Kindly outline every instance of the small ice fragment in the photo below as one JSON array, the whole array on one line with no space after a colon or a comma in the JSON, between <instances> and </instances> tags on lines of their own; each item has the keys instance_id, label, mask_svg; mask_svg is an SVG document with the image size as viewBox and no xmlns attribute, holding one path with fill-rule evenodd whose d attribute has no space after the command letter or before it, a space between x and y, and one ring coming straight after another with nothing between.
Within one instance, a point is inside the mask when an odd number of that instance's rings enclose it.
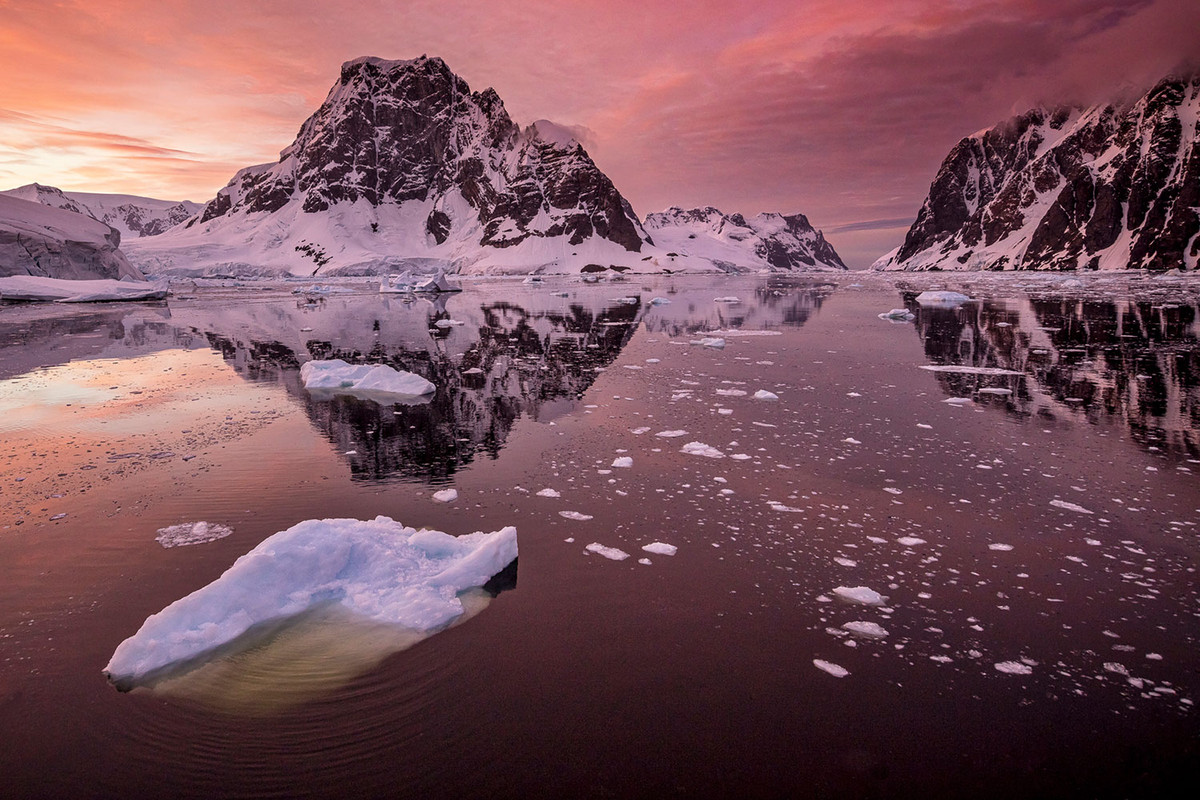
<instances>
[{"instance_id":1,"label":"small ice fragment","mask_svg":"<svg viewBox=\"0 0 1200 800\"><path fill-rule=\"evenodd\" d=\"M649 427L640 427L638 428L632 429L632 433L636 435L641 435L647 433L652 429Z\"/></svg>"},{"instance_id":2,"label":"small ice fragment","mask_svg":"<svg viewBox=\"0 0 1200 800\"><path fill-rule=\"evenodd\" d=\"M605 546L601 544L593 542L585 547L587 551L598 554L611 560L619 561L629 558L629 554L619 549Z\"/></svg>"},{"instance_id":3,"label":"small ice fragment","mask_svg":"<svg viewBox=\"0 0 1200 800\"><path fill-rule=\"evenodd\" d=\"M723 349L726 345L725 339L717 337L704 337L704 338L691 342L693 344L714 349Z\"/></svg>"},{"instance_id":4,"label":"small ice fragment","mask_svg":"<svg viewBox=\"0 0 1200 800\"><path fill-rule=\"evenodd\" d=\"M562 495L557 491L551 488L544 488L536 493L537 496L552 498L558 498Z\"/></svg>"},{"instance_id":5,"label":"small ice fragment","mask_svg":"<svg viewBox=\"0 0 1200 800\"><path fill-rule=\"evenodd\" d=\"M1017 661L1005 661L994 664L994 668L999 671L1004 673L1018 675L1027 675L1032 673L1032 667L1024 663Z\"/></svg>"},{"instance_id":6,"label":"small ice fragment","mask_svg":"<svg viewBox=\"0 0 1200 800\"><path fill-rule=\"evenodd\" d=\"M896 540L899 544L910 547L926 543L926 540L916 537L907 536L905 537L901 537Z\"/></svg>"},{"instance_id":7,"label":"small ice fragment","mask_svg":"<svg viewBox=\"0 0 1200 800\"><path fill-rule=\"evenodd\" d=\"M654 436L665 438L677 438L688 435L686 430L669 430L659 432Z\"/></svg>"},{"instance_id":8,"label":"small ice fragment","mask_svg":"<svg viewBox=\"0 0 1200 800\"><path fill-rule=\"evenodd\" d=\"M56 514L50 517L50 521L54 521L62 519L68 516L66 512L62 513Z\"/></svg>"},{"instance_id":9,"label":"small ice fragment","mask_svg":"<svg viewBox=\"0 0 1200 800\"><path fill-rule=\"evenodd\" d=\"M651 559L647 558L640 558L637 563L644 565L651 565L652 563Z\"/></svg>"},{"instance_id":10,"label":"small ice fragment","mask_svg":"<svg viewBox=\"0 0 1200 800\"><path fill-rule=\"evenodd\" d=\"M632 457L625 456L616 458L612 463L611 466L615 468L627 468L632 467L633 463Z\"/></svg>"},{"instance_id":11,"label":"small ice fragment","mask_svg":"<svg viewBox=\"0 0 1200 800\"><path fill-rule=\"evenodd\" d=\"M739 297L734 296L724 296L722 297L714 298L714 302L721 303L737 303L741 302Z\"/></svg>"},{"instance_id":12,"label":"small ice fragment","mask_svg":"<svg viewBox=\"0 0 1200 800\"><path fill-rule=\"evenodd\" d=\"M780 398L775 394L769 391L760 389L753 394L753 399L761 401L776 401Z\"/></svg>"},{"instance_id":13,"label":"small ice fragment","mask_svg":"<svg viewBox=\"0 0 1200 800\"><path fill-rule=\"evenodd\" d=\"M1093 512L1076 504L1056 499L1049 502L1049 505L1078 513L1091 515Z\"/></svg>"},{"instance_id":14,"label":"small ice fragment","mask_svg":"<svg viewBox=\"0 0 1200 800\"><path fill-rule=\"evenodd\" d=\"M842 440L844 443L855 444L861 444L862 442L852 437L848 437Z\"/></svg>"},{"instance_id":15,"label":"small ice fragment","mask_svg":"<svg viewBox=\"0 0 1200 800\"><path fill-rule=\"evenodd\" d=\"M1130 674L1127 668L1122 664L1115 662L1107 662L1102 665L1105 671L1120 675L1126 677Z\"/></svg>"},{"instance_id":16,"label":"small ice fragment","mask_svg":"<svg viewBox=\"0 0 1200 800\"><path fill-rule=\"evenodd\" d=\"M689 442L682 447L680 452L692 455L697 455L710 458L723 458L725 455L715 448L700 442Z\"/></svg>"},{"instance_id":17,"label":"small ice fragment","mask_svg":"<svg viewBox=\"0 0 1200 800\"><path fill-rule=\"evenodd\" d=\"M875 591L863 586L857 587L851 587L839 586L833 590L833 594L843 601L855 604L874 606L882 606L885 602L885 598Z\"/></svg>"},{"instance_id":18,"label":"small ice fragment","mask_svg":"<svg viewBox=\"0 0 1200 800\"><path fill-rule=\"evenodd\" d=\"M436 502L448 503L457 500L458 496L458 491L453 488L447 488L434 493L432 497Z\"/></svg>"},{"instance_id":19,"label":"small ice fragment","mask_svg":"<svg viewBox=\"0 0 1200 800\"><path fill-rule=\"evenodd\" d=\"M851 559L846 558L842 557L835 557L833 560L838 564L842 566L849 567L857 567L857 562Z\"/></svg>"},{"instance_id":20,"label":"small ice fragment","mask_svg":"<svg viewBox=\"0 0 1200 800\"><path fill-rule=\"evenodd\" d=\"M848 670L834 663L819 659L813 659L814 666L837 678L843 678L850 674Z\"/></svg>"},{"instance_id":21,"label":"small ice fragment","mask_svg":"<svg viewBox=\"0 0 1200 800\"><path fill-rule=\"evenodd\" d=\"M656 306L670 304L670 300L666 298L656 296L650 300L650 304Z\"/></svg>"},{"instance_id":22,"label":"small ice fragment","mask_svg":"<svg viewBox=\"0 0 1200 800\"><path fill-rule=\"evenodd\" d=\"M990 550L999 551L1009 551L1013 550L1013 546L1009 544L999 543L990 543L988 546Z\"/></svg>"},{"instance_id":23,"label":"small ice fragment","mask_svg":"<svg viewBox=\"0 0 1200 800\"><path fill-rule=\"evenodd\" d=\"M891 494L898 495L902 494L902 490L894 487L884 487L883 490Z\"/></svg>"},{"instance_id":24,"label":"small ice fragment","mask_svg":"<svg viewBox=\"0 0 1200 800\"><path fill-rule=\"evenodd\" d=\"M943 401L943 403L956 406L961 406L969 404L973 402L971 398L961 397L952 397Z\"/></svg>"},{"instance_id":25,"label":"small ice fragment","mask_svg":"<svg viewBox=\"0 0 1200 800\"><path fill-rule=\"evenodd\" d=\"M909 312L907 308L893 308L887 312L878 314L879 319L902 321L914 319L914 315Z\"/></svg>"},{"instance_id":26,"label":"small ice fragment","mask_svg":"<svg viewBox=\"0 0 1200 800\"><path fill-rule=\"evenodd\" d=\"M888 631L876 623L867 621L851 621L842 624L842 628L860 637L872 639L880 639L888 636Z\"/></svg>"},{"instance_id":27,"label":"small ice fragment","mask_svg":"<svg viewBox=\"0 0 1200 800\"><path fill-rule=\"evenodd\" d=\"M642 546L644 551L659 555L672 556L676 554L677 550L676 546L660 542L655 542Z\"/></svg>"},{"instance_id":28,"label":"small ice fragment","mask_svg":"<svg viewBox=\"0 0 1200 800\"><path fill-rule=\"evenodd\" d=\"M558 511L559 515L567 519L578 521L587 521L593 519L592 515L581 514L583 513L567 510L569 511Z\"/></svg>"}]
</instances>

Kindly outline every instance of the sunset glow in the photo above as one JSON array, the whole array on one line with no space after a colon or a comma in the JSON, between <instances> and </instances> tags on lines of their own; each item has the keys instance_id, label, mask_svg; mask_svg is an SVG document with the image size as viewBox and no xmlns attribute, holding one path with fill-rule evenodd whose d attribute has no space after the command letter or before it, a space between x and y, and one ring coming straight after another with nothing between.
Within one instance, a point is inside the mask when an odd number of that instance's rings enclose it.
<instances>
[{"instance_id":1,"label":"sunset glow","mask_svg":"<svg viewBox=\"0 0 1200 800\"><path fill-rule=\"evenodd\" d=\"M477 91L493 86L522 125L542 117L587 129L587 148L641 215L672 205L715 205L728 212L801 211L830 236L851 266L862 266L897 243L914 216L940 160L957 139L1035 104L1101 99L1117 86L1141 89L1200 51L1200 5L1190 0L901 0L887 4L850 0L673 3L620 0L577 2L452 0L234 3L191 0L108 0L104 2L0 0L0 66L8 77L0 91L0 188L38 182L68 189L207 201L240 167L274 160L335 81L341 62L367 53L393 59L438 54Z\"/></svg>"}]
</instances>

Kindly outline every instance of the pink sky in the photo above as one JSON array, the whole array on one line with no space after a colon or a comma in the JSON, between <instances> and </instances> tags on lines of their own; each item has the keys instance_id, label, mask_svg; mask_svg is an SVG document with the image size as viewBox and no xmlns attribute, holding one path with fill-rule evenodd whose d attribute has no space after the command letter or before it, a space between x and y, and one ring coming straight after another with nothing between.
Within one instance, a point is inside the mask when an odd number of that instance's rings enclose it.
<instances>
[{"instance_id":1,"label":"pink sky","mask_svg":"<svg viewBox=\"0 0 1200 800\"><path fill-rule=\"evenodd\" d=\"M1036 104L1103 99L1117 90L1142 89L1186 59L1200 62L1200 2L1185 0L772 0L765 2L625 0L380 0L227 2L223 0L0 0L0 189L35 181L68 189L207 201L240 167L275 160L336 79L341 62L360 55L402 58L438 54L476 90L494 86L517 123L545 118L586 129L587 148L641 215L672 205L714 205L727 212L800 211L825 232L850 265L858 268L900 243L941 160L958 139Z\"/></svg>"}]
</instances>

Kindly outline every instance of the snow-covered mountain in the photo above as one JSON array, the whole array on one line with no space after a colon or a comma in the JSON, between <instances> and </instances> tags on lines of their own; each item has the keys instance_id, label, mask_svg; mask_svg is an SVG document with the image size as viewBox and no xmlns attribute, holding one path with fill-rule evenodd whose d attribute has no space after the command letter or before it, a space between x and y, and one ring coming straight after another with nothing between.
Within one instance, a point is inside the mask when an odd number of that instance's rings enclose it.
<instances>
[{"instance_id":1,"label":"snow-covered mountain","mask_svg":"<svg viewBox=\"0 0 1200 800\"><path fill-rule=\"evenodd\" d=\"M0 192L0 194L65 210L83 214L106 224L120 232L123 240L158 235L198 213L204 206L190 201L169 201L130 195L77 192L65 192L55 187L32 183L17 188Z\"/></svg>"},{"instance_id":2,"label":"snow-covered mountain","mask_svg":"<svg viewBox=\"0 0 1200 800\"><path fill-rule=\"evenodd\" d=\"M835 250L802 214L785 216L777 213L762 213L747 221L741 214L726 215L712 206L687 210L677 207L647 215L644 225L658 249L667 254L656 259L660 265L669 268L695 267L697 260L706 261L726 271L738 271L747 268L775 271L847 269Z\"/></svg>"},{"instance_id":3,"label":"snow-covered mountain","mask_svg":"<svg viewBox=\"0 0 1200 800\"><path fill-rule=\"evenodd\" d=\"M1200 139L1200 72L1166 78L1135 102L1080 108L1035 109L959 142L944 161L902 246L875 263L874 269L903 270L954 269L1196 269L1200 260Z\"/></svg>"},{"instance_id":4,"label":"snow-covered mountain","mask_svg":"<svg viewBox=\"0 0 1200 800\"><path fill-rule=\"evenodd\" d=\"M66 279L126 278L143 280L142 274L126 260L119 248L121 235L112 227L82 214L7 196L0 196L0 276L29 275Z\"/></svg>"},{"instance_id":5,"label":"snow-covered mountain","mask_svg":"<svg viewBox=\"0 0 1200 800\"><path fill-rule=\"evenodd\" d=\"M132 243L128 249L135 262L154 272L250 271L300 274L392 271L402 267L441 268L470 272L573 271L587 262L636 264L648 239L632 209L568 129L541 120L523 129L511 120L494 89L475 92L440 59L423 56L406 62L367 57L348 61L321 107L303 124L293 144L283 150L277 162L242 169L192 221L161 236Z\"/></svg>"}]
</instances>

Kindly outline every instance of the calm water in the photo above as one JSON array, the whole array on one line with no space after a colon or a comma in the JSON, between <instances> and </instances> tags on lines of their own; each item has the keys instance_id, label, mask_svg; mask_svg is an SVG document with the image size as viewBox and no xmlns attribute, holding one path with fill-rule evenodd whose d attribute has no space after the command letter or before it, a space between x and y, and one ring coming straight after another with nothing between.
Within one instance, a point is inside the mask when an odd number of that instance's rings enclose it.
<instances>
[{"instance_id":1,"label":"calm water","mask_svg":"<svg viewBox=\"0 0 1200 800\"><path fill-rule=\"evenodd\" d=\"M293 294L290 287L185 287L165 305L0 306L0 797L1033 797L1193 797L1197 787L1200 611L1200 280L1128 277L1067 280L1054 276L884 278L851 274L824 278L655 278L608 284L480 282L451 297L406 303L361 286L330 295ZM100 673L115 648L151 614L211 581L265 537L307 518L379 516L456 533L517 525L521 554L516 574L472 600L469 620L420 642L322 611L155 687L120 693ZM383 406L347 397L315 400L301 386L299 364L330 357L387 363L425 375L439 387L428 403ZM159 528L200 519L232 528L231 536L204 544L166 549L154 539ZM918 307L915 294L932 285L968 291L977 301L950 310ZM866 587L884 596L883 606L852 605L835 596L837 587ZM584 551L593 541L633 555L618 562ZM679 546L671 558L641 551L654 540ZM915 318L893 323L876 315L904 305ZM458 488L456 503L433 502L434 490ZM724 350L693 344L707 335L725 338ZM697 441L719 458L680 452ZM874 622L866 637L841 626ZM836 678L813 660L849 671Z\"/></svg>"}]
</instances>

